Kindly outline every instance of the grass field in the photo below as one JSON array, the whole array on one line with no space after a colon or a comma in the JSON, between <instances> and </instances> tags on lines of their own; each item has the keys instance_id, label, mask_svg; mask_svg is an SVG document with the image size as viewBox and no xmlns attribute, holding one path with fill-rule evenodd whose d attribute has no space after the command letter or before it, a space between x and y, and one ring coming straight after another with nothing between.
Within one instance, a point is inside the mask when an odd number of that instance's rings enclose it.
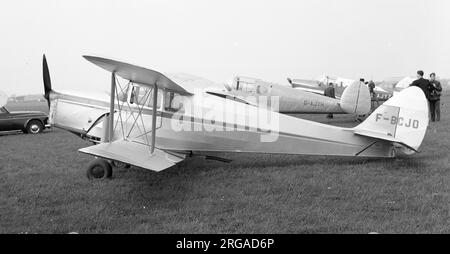
<instances>
[{"instance_id":1,"label":"grass field","mask_svg":"<svg viewBox=\"0 0 450 254\"><path fill-rule=\"evenodd\" d=\"M38 135L8 134L0 136L0 233L66 233L70 232L89 233L365 233L374 232L385 233L450 233L450 177L448 149L450 142L449 124L450 118L449 93L443 99L443 114L441 123L431 123L419 154L409 157L387 160L300 156L239 154L220 154L234 161L229 164L193 159L188 160L181 165L158 173L151 172L141 169L115 169L113 180L99 181L88 181L85 175L85 168L92 157L77 153L77 149L90 144L71 134L58 129ZM339 116L334 122L341 124L349 117ZM323 120L325 116L311 116L317 120Z\"/></svg>"}]
</instances>

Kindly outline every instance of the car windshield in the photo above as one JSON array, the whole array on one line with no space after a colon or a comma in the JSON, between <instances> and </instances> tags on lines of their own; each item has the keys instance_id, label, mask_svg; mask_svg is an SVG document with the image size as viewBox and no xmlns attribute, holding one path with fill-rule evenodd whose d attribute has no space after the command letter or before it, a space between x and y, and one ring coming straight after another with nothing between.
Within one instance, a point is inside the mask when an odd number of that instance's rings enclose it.
<instances>
[{"instance_id":1,"label":"car windshield","mask_svg":"<svg viewBox=\"0 0 450 254\"><path fill-rule=\"evenodd\" d=\"M1 107L0 110L0 114L5 113L7 113L7 110L3 107Z\"/></svg>"}]
</instances>

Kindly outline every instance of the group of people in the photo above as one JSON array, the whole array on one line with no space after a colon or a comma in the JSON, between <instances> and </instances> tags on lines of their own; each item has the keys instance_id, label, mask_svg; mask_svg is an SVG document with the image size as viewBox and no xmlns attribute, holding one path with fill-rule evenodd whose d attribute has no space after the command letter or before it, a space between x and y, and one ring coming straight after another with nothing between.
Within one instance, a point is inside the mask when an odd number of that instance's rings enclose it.
<instances>
[{"instance_id":1,"label":"group of people","mask_svg":"<svg viewBox=\"0 0 450 254\"><path fill-rule=\"evenodd\" d=\"M442 91L442 87L440 82L436 78L436 74L431 72L430 76L430 80L423 78L424 73L421 69L417 73L417 79L409 86L416 86L422 89L429 103L429 106L431 118L431 122L440 121L440 98Z\"/></svg>"}]
</instances>

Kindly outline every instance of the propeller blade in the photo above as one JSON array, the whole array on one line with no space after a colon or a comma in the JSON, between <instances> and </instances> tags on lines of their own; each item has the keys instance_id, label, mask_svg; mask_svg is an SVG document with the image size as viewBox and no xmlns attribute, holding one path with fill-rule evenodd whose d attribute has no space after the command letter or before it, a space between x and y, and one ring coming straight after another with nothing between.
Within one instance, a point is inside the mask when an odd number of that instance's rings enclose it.
<instances>
[{"instance_id":1,"label":"propeller blade","mask_svg":"<svg viewBox=\"0 0 450 254\"><path fill-rule=\"evenodd\" d=\"M50 104L49 95L52 90L50 75L48 66L45 54L43 56L43 77L44 89L45 93L44 96L47 101L49 108L50 106Z\"/></svg>"}]
</instances>

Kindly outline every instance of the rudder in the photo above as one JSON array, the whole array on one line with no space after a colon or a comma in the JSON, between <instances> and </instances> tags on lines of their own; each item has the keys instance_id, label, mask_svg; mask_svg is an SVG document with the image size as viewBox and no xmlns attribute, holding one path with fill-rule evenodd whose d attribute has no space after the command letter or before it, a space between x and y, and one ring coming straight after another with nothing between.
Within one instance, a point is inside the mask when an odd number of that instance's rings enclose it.
<instances>
[{"instance_id":1,"label":"rudder","mask_svg":"<svg viewBox=\"0 0 450 254\"><path fill-rule=\"evenodd\" d=\"M348 114L363 115L368 114L370 110L371 103L370 93L367 86L363 82L355 81L346 88L343 93L341 97L340 105L343 110Z\"/></svg>"},{"instance_id":2,"label":"rudder","mask_svg":"<svg viewBox=\"0 0 450 254\"><path fill-rule=\"evenodd\" d=\"M390 99L380 106L362 123L353 129L356 134L373 137L400 143L417 151L422 142L426 132L428 124L428 103L424 94L420 88L416 87L408 87Z\"/></svg>"}]
</instances>

